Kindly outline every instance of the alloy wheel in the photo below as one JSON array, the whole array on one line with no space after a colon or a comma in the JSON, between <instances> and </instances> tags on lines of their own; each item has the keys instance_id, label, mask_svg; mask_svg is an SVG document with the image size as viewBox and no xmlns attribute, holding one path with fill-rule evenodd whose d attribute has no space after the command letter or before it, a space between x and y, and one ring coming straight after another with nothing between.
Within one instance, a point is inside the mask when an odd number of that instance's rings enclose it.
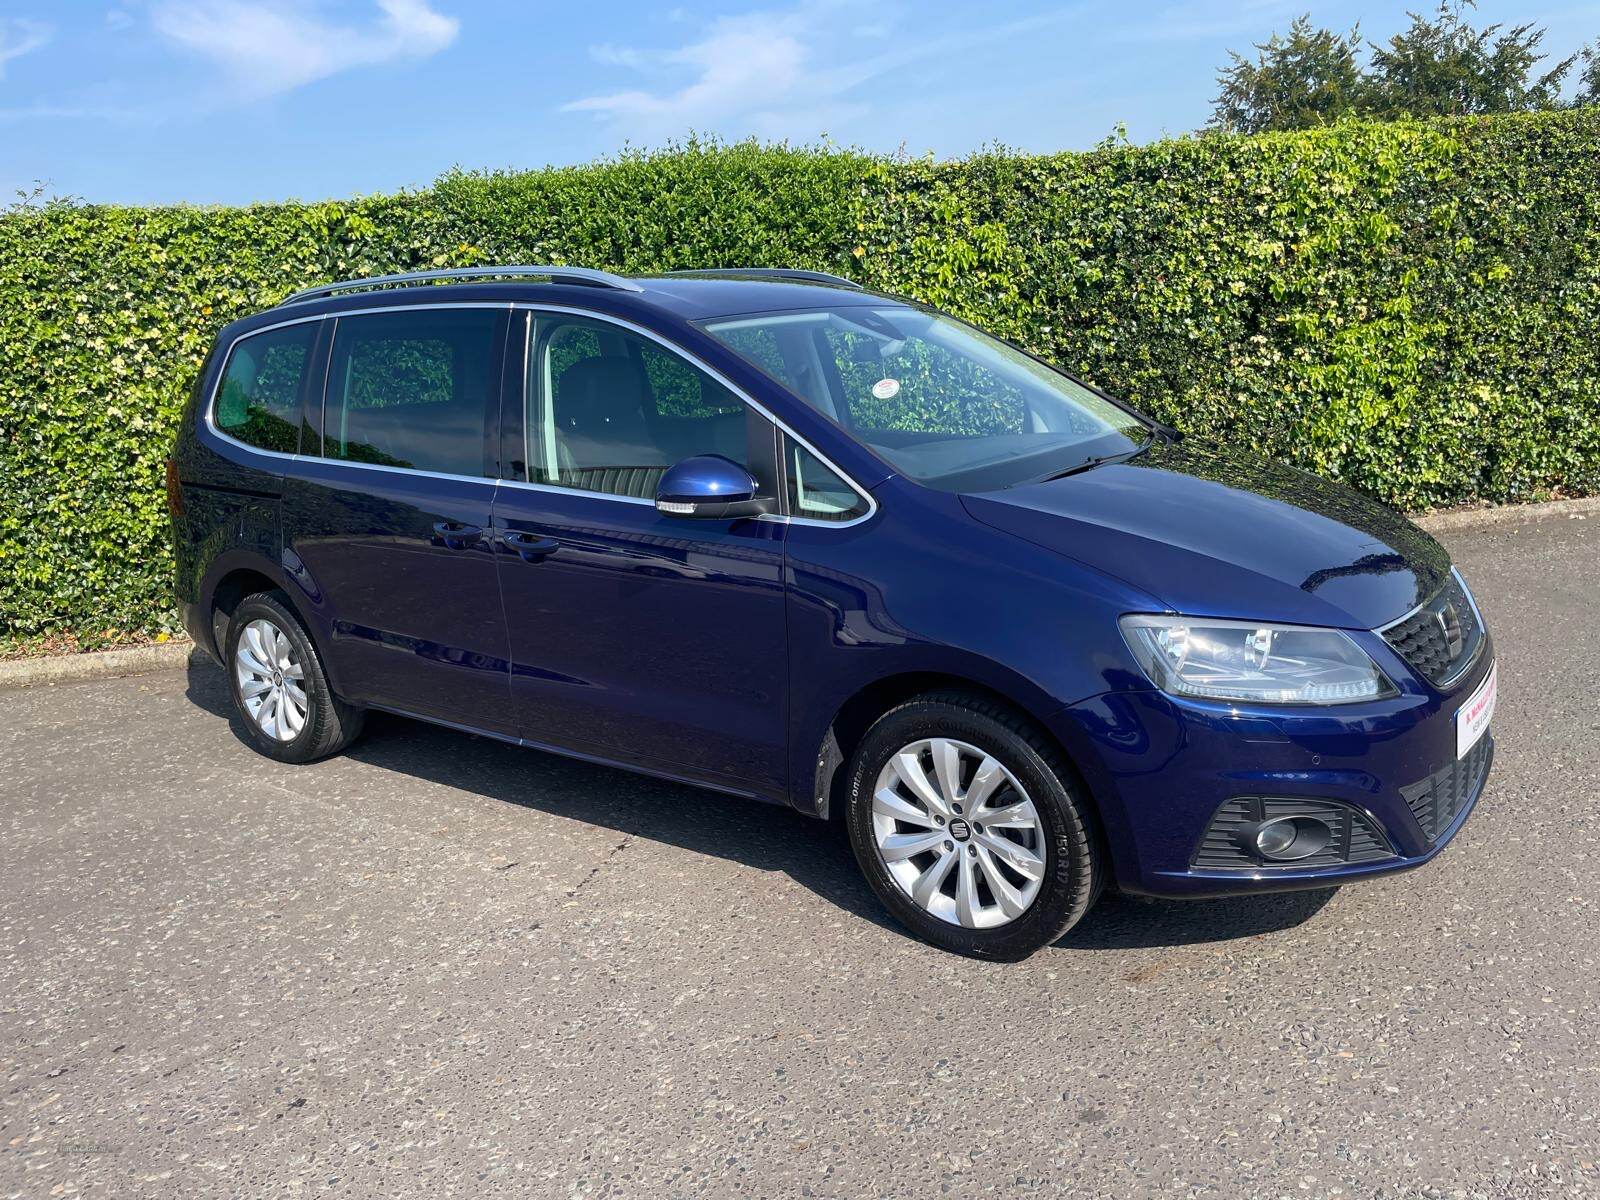
<instances>
[{"instance_id":1,"label":"alloy wheel","mask_svg":"<svg viewBox=\"0 0 1600 1200\"><path fill-rule=\"evenodd\" d=\"M879 774L872 802L873 839L880 859L899 888L930 916L968 928L993 928L1007 924L1024 914L1039 893L1047 868L1045 830L1036 807L1016 777L996 757L968 743L946 738L927 738L910 743L891 756Z\"/></svg>"},{"instance_id":2,"label":"alloy wheel","mask_svg":"<svg viewBox=\"0 0 1600 1200\"><path fill-rule=\"evenodd\" d=\"M240 633L235 654L235 673L243 706L248 716L263 733L279 742L291 742L302 732L311 709L305 687L305 671L291 639L273 622L261 617L249 622Z\"/></svg>"}]
</instances>

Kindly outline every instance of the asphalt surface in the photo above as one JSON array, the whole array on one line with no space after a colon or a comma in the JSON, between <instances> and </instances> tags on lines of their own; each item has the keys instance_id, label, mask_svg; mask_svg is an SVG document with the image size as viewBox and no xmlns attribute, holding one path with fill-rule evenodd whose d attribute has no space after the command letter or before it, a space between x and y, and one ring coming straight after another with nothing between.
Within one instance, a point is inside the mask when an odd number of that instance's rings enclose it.
<instances>
[{"instance_id":1,"label":"asphalt surface","mask_svg":"<svg viewBox=\"0 0 1600 1200\"><path fill-rule=\"evenodd\" d=\"M1425 871L1333 892L1181 904L1108 898L1061 944L1017 965L983 965L929 949L885 923L837 832L788 812L533 753L399 719L378 719L346 757L294 769L255 756L231 729L222 674L209 664L140 678L0 693L0 1196L27 1196L1159 1196L1600 1196L1600 617L1600 518L1521 524L1446 535L1494 627L1502 663L1496 772L1479 810L1452 847Z\"/></svg>"}]
</instances>

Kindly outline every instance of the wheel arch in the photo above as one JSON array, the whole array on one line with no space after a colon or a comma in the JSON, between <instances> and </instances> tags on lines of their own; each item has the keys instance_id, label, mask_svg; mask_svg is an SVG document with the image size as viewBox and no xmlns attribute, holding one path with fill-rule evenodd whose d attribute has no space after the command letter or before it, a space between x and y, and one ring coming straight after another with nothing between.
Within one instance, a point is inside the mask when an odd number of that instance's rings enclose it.
<instances>
[{"instance_id":1,"label":"wheel arch","mask_svg":"<svg viewBox=\"0 0 1600 1200\"><path fill-rule=\"evenodd\" d=\"M841 810L846 774L842 769L866 732L879 717L897 705L916 696L934 692L962 691L1005 707L1027 721L1059 754L1092 808L1097 804L1074 754L1053 731L1046 718L1052 709L1031 705L971 675L945 670L908 670L867 681L838 705L812 760L813 772L795 791L796 806L811 815L826 819Z\"/></svg>"},{"instance_id":2,"label":"wheel arch","mask_svg":"<svg viewBox=\"0 0 1600 1200\"><path fill-rule=\"evenodd\" d=\"M318 643L314 624L306 610L300 589L293 586L281 566L260 555L243 550L221 557L213 564L201 593L206 616L205 627L212 644L202 647L220 663L224 659L227 622L240 601L255 592L276 590L283 594L323 660L324 670L329 670L328 654Z\"/></svg>"}]
</instances>

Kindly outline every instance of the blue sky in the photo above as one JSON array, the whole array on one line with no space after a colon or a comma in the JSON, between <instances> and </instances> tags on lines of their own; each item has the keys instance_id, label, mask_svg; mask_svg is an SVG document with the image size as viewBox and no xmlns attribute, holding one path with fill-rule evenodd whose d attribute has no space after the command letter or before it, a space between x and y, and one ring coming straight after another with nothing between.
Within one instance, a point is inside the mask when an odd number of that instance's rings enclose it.
<instances>
[{"instance_id":1,"label":"blue sky","mask_svg":"<svg viewBox=\"0 0 1600 1200\"><path fill-rule=\"evenodd\" d=\"M586 161L629 144L655 145L692 129L725 137L834 141L878 150L955 155L995 142L1034 151L1085 148L1123 122L1137 142L1203 125L1226 53L1282 29L1312 0L1221 0L917 3L906 0L818 0L675 3L521 0L0 0L0 200L40 179L54 192L102 202L218 202L337 197L423 185L448 168L521 168ZM1546 48L1561 56L1600 35L1600 3L1481 1L1477 21L1532 20L1549 28ZM1331 0L1310 6L1317 21L1382 39L1405 25L1407 3Z\"/></svg>"}]
</instances>

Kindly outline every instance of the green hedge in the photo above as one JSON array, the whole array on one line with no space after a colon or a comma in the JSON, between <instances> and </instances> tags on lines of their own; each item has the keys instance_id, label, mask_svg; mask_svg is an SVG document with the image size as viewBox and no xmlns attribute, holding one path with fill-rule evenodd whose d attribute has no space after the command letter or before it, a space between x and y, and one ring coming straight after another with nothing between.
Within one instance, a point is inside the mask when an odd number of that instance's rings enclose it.
<instances>
[{"instance_id":1,"label":"green hedge","mask_svg":"<svg viewBox=\"0 0 1600 1200\"><path fill-rule=\"evenodd\" d=\"M1185 430L1277 455L1407 508L1600 492L1600 109L1436 123L1348 124L1302 133L1192 139L1040 157L991 152L954 162L888 160L844 151L698 144L581 167L499 175L450 174L425 192L341 203L220 209L53 205L0 218L0 639L67 633L89 640L172 628L161 466L176 417L216 327L312 281L387 271L486 262L567 261L631 272L738 263L841 270L872 286L928 300L1013 338Z\"/></svg>"}]
</instances>

